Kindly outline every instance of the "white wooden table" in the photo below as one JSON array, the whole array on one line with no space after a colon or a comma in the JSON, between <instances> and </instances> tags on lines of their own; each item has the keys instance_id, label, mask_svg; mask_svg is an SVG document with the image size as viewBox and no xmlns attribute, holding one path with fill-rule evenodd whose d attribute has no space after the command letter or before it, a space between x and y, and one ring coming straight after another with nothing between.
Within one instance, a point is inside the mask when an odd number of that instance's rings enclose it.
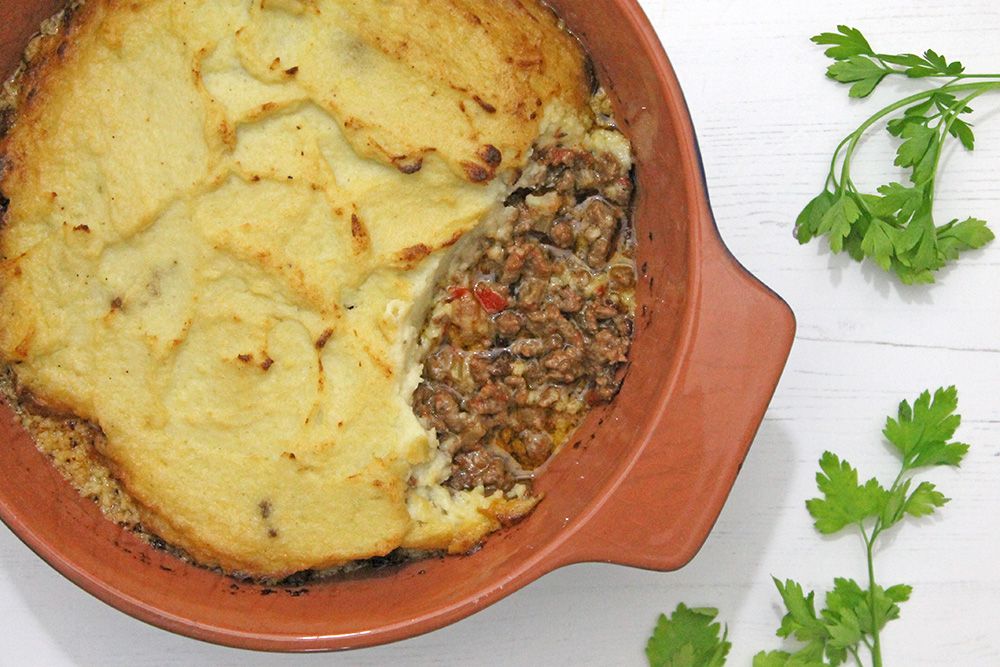
<instances>
[{"instance_id":1,"label":"white wooden table","mask_svg":"<svg viewBox=\"0 0 1000 667\"><path fill-rule=\"evenodd\" d=\"M658 613L682 602L720 607L734 644L729 665L746 665L757 650L777 647L778 599L769 576L794 577L811 587L825 588L836 574L863 578L863 553L855 537L821 539L812 529L802 502L813 495L816 461L824 449L836 450L868 474L888 474L895 462L878 435L885 415L926 387L957 383L964 423L958 435L973 446L965 467L931 475L953 500L937 519L904 526L876 561L883 584L907 582L916 588L902 615L883 635L887 665L1000 665L1000 405L1000 243L965 258L933 287L903 287L876 271L833 256L816 245L799 248L791 236L792 220L821 184L831 150L878 102L847 102L846 89L824 79L825 57L806 38L844 22L861 27L881 51L921 51L929 47L963 60L971 72L1000 70L1000 7L993 0L800 2L795 0L643 0L683 83L699 135L712 198L722 235L738 259L789 301L798 318L798 337L781 384L732 495L706 546L690 565L677 573L653 573L606 565L580 565L555 572L483 612L443 630L390 646L335 655L289 656L254 654L199 643L142 624L89 597L41 562L5 528L0 528L0 665L367 665L406 664L642 665L644 643ZM978 99L978 148L972 156L952 149L945 158L938 213L942 219L977 214L1000 228L1000 95ZM875 185L891 176L891 143L881 138L868 142L856 171L860 182Z\"/></svg>"}]
</instances>

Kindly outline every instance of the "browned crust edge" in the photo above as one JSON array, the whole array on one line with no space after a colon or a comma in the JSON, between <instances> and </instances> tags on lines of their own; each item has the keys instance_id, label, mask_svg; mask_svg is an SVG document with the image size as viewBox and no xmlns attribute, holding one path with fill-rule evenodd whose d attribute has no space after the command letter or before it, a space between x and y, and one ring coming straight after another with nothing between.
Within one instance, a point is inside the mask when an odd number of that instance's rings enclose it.
<instances>
[{"instance_id":1,"label":"browned crust edge","mask_svg":"<svg viewBox=\"0 0 1000 667\"><path fill-rule=\"evenodd\" d=\"M21 63L3 82L0 94L0 156L5 150L2 141L16 122L18 116L30 109L53 63L65 58L70 48L71 40L85 16L93 13L92 6L98 4L96 0L86 3L81 0L72 0L51 17L42 23L38 32L29 41L22 55Z\"/></svg>"},{"instance_id":2,"label":"browned crust edge","mask_svg":"<svg viewBox=\"0 0 1000 667\"><path fill-rule=\"evenodd\" d=\"M12 73L0 72L0 76L7 77L0 81L0 232L6 224L9 201L3 191L3 184L8 169L18 156L11 154L8 145L8 136L20 119L30 115L44 96L44 87L55 64L67 58L72 48L72 38L89 17L95 14L101 0L68 0L63 8L41 23L38 31L29 41L23 53L21 62Z\"/></svg>"}]
</instances>

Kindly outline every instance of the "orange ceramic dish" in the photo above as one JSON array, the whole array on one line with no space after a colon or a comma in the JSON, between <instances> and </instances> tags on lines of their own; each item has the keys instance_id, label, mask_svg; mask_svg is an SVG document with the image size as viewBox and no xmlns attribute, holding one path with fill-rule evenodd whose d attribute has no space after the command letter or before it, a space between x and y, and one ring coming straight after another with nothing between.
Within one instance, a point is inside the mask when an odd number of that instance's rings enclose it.
<instances>
[{"instance_id":1,"label":"orange ceramic dish","mask_svg":"<svg viewBox=\"0 0 1000 667\"><path fill-rule=\"evenodd\" d=\"M630 367L620 394L610 406L593 411L571 442L547 467L535 486L546 498L528 519L492 537L472 555L417 561L363 576L311 584L305 589L274 592L183 563L105 519L95 504L80 497L35 447L8 407L0 411L0 517L28 545L59 572L104 601L144 621L191 637L243 648L299 651L353 648L383 643L433 630L475 612L560 566L585 561L602 561L660 570L678 569L694 556L717 518L764 413L789 352L795 321L787 305L740 266L721 242L710 211L693 129L679 85L653 30L635 0L552 0L552 4L589 50L635 150L638 197L635 210L639 274L635 336ZM8 0L0 33L0 72L10 74L39 22L59 9L59 0Z\"/></svg>"}]
</instances>

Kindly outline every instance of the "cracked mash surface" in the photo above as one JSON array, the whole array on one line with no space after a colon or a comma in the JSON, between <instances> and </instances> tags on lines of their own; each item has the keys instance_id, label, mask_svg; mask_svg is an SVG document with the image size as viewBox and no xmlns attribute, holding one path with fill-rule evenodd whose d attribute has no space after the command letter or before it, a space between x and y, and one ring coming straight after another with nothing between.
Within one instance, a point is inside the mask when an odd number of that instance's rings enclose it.
<instances>
[{"instance_id":1,"label":"cracked mash surface","mask_svg":"<svg viewBox=\"0 0 1000 667\"><path fill-rule=\"evenodd\" d=\"M140 508L144 525L204 563L260 575L278 575L383 554L399 546L442 549L467 547L498 525L496 518L513 499L423 491L418 514L408 508L411 470L431 457L432 447L407 403L417 378L412 358L426 295L448 248L489 213L505 193L504 175L523 164L547 107L584 108L588 91L580 50L547 12L532 2L481 0L220 0L123 3L93 0L77 10L62 44L25 76L18 115L0 150L5 160L0 189L10 201L1 238L0 351L38 403L97 423L107 437L101 453Z\"/></svg>"}]
</instances>

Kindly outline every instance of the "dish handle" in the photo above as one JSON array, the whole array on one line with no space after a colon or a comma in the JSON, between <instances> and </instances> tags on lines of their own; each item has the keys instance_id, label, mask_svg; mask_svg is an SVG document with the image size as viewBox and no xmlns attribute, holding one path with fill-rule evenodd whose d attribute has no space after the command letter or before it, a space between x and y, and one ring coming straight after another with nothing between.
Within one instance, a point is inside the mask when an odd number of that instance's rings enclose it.
<instances>
[{"instance_id":1,"label":"dish handle","mask_svg":"<svg viewBox=\"0 0 1000 667\"><path fill-rule=\"evenodd\" d=\"M674 387L655 410L660 410L635 456L602 503L592 507L557 552L557 565L581 562L608 562L664 571L680 568L691 560L704 543L723 506L760 425L790 351L795 331L794 314L784 301L742 267L723 244L707 205L701 217L704 243L693 313L696 318Z\"/></svg>"}]
</instances>

